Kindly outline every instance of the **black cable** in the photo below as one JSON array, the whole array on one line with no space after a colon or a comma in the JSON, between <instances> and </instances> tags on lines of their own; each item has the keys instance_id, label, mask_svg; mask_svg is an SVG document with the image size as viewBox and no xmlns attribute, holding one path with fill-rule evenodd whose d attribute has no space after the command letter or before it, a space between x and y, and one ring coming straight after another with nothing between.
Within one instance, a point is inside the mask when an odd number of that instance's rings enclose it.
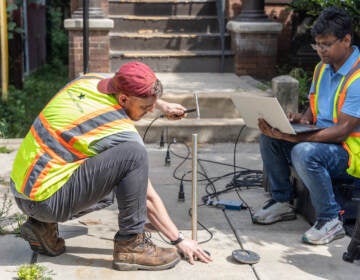
<instances>
[{"instance_id":1,"label":"black cable","mask_svg":"<svg viewBox=\"0 0 360 280\"><path fill-rule=\"evenodd\" d=\"M147 127L144 133L143 137L143 141L145 144L145 140L148 130L149 132L150 127L152 126L155 121L162 117L163 116L159 116L155 118L154 118Z\"/></svg>"},{"instance_id":2,"label":"black cable","mask_svg":"<svg viewBox=\"0 0 360 280\"><path fill-rule=\"evenodd\" d=\"M241 196L239 193L242 187L250 188L251 187L261 187L262 171L258 170L252 170L244 167L236 166L236 149L238 141L244 129L243 126L240 130L235 142L233 156L233 165L210 160L200 159L198 157L198 163L202 170L202 172L197 173L205 178L197 181L202 182L207 181L205 188L207 195L202 198L204 202L212 198L219 200L219 195L234 189L239 198L248 210L252 220L253 220L253 214L251 208ZM189 146L183 142L172 142L168 144L167 154L170 158L170 153L177 157L183 159L176 167L173 172L173 177L178 180L180 180L180 187L179 196L182 184L187 181L191 181L191 179L185 179L186 175L192 173L192 171L183 172L183 174L180 178L176 174L180 168L186 161L191 159L191 154ZM234 168L233 172L224 174L220 176L210 177L208 176L205 168L201 162L206 162L226 166L230 166ZM186 148L187 152L185 156L180 155L171 150L171 145L176 143L177 144L183 144ZM215 182L216 182L229 176L232 176L231 182L227 184L223 190L218 191L215 186ZM213 235L210 230L198 221L196 222L211 235L209 239L198 243L200 244L207 242L212 239ZM143 140L145 143L145 138L148 131L152 125L157 119L163 116L159 116L151 121L151 122L144 132ZM224 208L223 211L229 223L230 223ZM162 239L167 243L161 235L159 234ZM202 206L206 204L202 204L197 206ZM189 210L191 214L191 207ZM230 226L233 228L232 223ZM212 190L209 190L210 186ZM242 169L238 171L237 169Z\"/></svg>"},{"instance_id":3,"label":"black cable","mask_svg":"<svg viewBox=\"0 0 360 280\"><path fill-rule=\"evenodd\" d=\"M202 170L202 172L197 172L205 178L197 181L202 182L207 181L205 188L207 195L202 197L202 201L205 203L211 199L215 198L219 200L218 195L234 190L239 198L244 204L245 208L247 208L252 219L253 215L251 207L248 204L242 197L239 192L243 186L244 187L248 188L252 187L262 187L262 180L263 172L259 170L254 170L242 167L236 165L236 148L240 137L245 127L242 127L239 132L236 139L234 147L233 158L233 165L210 160L200 159L198 157L198 163ZM229 166L234 168L233 172L226 173L220 176L209 177L202 162L206 162L225 166ZM186 161L191 159L190 153L190 149L187 144L183 142L178 142L187 148L187 152L185 156L176 153L169 148L170 152L177 157L183 159L177 166L174 170L173 175L174 178L180 180L182 183L187 181L191 181L191 179L185 179L186 175L191 173L191 170L186 172L179 178L176 174L180 168ZM218 181L227 177L232 176L231 182L227 184L224 189L220 190L220 191L216 189L215 184Z\"/></svg>"}]
</instances>

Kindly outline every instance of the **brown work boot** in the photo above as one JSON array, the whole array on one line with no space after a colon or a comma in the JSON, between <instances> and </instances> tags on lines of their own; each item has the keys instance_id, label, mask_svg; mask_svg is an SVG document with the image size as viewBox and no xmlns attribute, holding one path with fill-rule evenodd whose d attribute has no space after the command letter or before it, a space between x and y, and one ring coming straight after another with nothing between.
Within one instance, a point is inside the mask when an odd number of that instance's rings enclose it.
<instances>
[{"instance_id":1,"label":"brown work boot","mask_svg":"<svg viewBox=\"0 0 360 280\"><path fill-rule=\"evenodd\" d=\"M29 217L27 221L22 225L21 230L21 235L25 240L29 242L30 246L33 251L38 253L43 254L50 256L57 256L61 254L65 251L65 243L64 239L58 237L57 223L49 223L41 222L33 218Z\"/></svg>"},{"instance_id":2,"label":"brown work boot","mask_svg":"<svg viewBox=\"0 0 360 280\"><path fill-rule=\"evenodd\" d=\"M172 268L181 260L175 248L163 248L155 246L149 238L143 233L141 234L137 234L136 236L126 240L114 240L113 268L117 270L162 270Z\"/></svg>"}]
</instances>

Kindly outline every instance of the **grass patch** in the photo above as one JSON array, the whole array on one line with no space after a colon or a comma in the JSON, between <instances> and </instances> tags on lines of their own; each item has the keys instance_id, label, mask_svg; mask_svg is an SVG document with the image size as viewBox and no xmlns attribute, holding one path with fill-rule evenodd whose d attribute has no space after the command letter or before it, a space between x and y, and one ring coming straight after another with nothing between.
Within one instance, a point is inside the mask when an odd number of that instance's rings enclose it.
<instances>
[{"instance_id":1,"label":"grass patch","mask_svg":"<svg viewBox=\"0 0 360 280\"><path fill-rule=\"evenodd\" d=\"M0 153L10 153L14 150L11 149L8 149L8 148L4 146L0 146Z\"/></svg>"},{"instance_id":2,"label":"grass patch","mask_svg":"<svg viewBox=\"0 0 360 280\"><path fill-rule=\"evenodd\" d=\"M20 266L17 272L17 280L50 280L53 278L50 276L54 275L53 271L41 265L37 264L25 264Z\"/></svg>"}]
</instances>

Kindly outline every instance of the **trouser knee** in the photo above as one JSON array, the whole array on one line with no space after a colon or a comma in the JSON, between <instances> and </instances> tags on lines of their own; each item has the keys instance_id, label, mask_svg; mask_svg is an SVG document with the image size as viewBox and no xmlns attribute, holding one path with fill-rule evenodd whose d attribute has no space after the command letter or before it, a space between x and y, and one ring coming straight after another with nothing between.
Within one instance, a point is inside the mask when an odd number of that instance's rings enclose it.
<instances>
[{"instance_id":1,"label":"trouser knee","mask_svg":"<svg viewBox=\"0 0 360 280\"><path fill-rule=\"evenodd\" d=\"M291 162L294 167L296 171L304 170L308 168L310 164L314 162L314 158L316 157L316 150L314 146L310 143L304 142L306 143L301 143L297 144L292 148L291 153Z\"/></svg>"}]
</instances>

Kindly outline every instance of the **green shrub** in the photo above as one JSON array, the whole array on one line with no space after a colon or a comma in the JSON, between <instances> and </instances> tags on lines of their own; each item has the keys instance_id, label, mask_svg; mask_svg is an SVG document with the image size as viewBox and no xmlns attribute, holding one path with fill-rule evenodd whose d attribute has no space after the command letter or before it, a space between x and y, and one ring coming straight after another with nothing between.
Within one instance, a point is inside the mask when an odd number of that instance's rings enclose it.
<instances>
[{"instance_id":1,"label":"green shrub","mask_svg":"<svg viewBox=\"0 0 360 280\"><path fill-rule=\"evenodd\" d=\"M51 64L48 64L42 67L37 71L25 78L22 91L12 86L9 87L9 97L8 102L0 101L0 138L21 138L25 136L33 121L42 109L55 93L67 83L68 79L68 71L67 66L59 63L55 63Z\"/></svg>"},{"instance_id":2,"label":"green shrub","mask_svg":"<svg viewBox=\"0 0 360 280\"><path fill-rule=\"evenodd\" d=\"M360 0L293 0L289 5L290 9L292 10L299 16L300 20L311 17L312 21L316 19L322 11L323 9L328 7L335 6L340 7L347 10L353 21L354 30L355 34L359 34L360 30ZM311 28L312 22L311 24L307 24L307 28Z\"/></svg>"},{"instance_id":3,"label":"green shrub","mask_svg":"<svg viewBox=\"0 0 360 280\"><path fill-rule=\"evenodd\" d=\"M312 74L305 71L304 69L300 68L294 68L290 71L289 75L298 80L299 84L299 112L301 112L305 110L308 106L309 102L308 98L308 94L311 84L312 78Z\"/></svg>"}]
</instances>

